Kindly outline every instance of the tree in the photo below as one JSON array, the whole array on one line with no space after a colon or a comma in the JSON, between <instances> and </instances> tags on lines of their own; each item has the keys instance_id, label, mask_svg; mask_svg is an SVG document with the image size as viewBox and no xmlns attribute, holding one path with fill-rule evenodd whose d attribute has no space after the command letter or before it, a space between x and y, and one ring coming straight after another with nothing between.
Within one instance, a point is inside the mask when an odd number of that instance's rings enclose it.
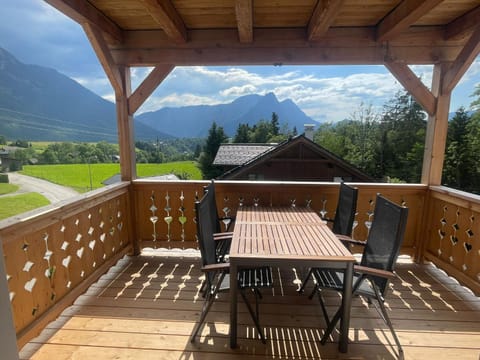
<instances>
[{"instance_id":1,"label":"tree","mask_svg":"<svg viewBox=\"0 0 480 360\"><path fill-rule=\"evenodd\" d=\"M384 170L384 176L394 177L407 182L419 182L421 177L421 171L423 160L423 151L425 142L426 124L425 113L421 107L406 91L397 93L396 97L394 98L383 107L385 111L382 120L382 167Z\"/></svg>"},{"instance_id":2,"label":"tree","mask_svg":"<svg viewBox=\"0 0 480 360\"><path fill-rule=\"evenodd\" d=\"M279 134L280 127L279 126L279 119L278 115L274 112L272 112L272 114L270 124L270 131L272 136L278 136Z\"/></svg>"},{"instance_id":3,"label":"tree","mask_svg":"<svg viewBox=\"0 0 480 360\"><path fill-rule=\"evenodd\" d=\"M250 139L250 128L248 124L244 124L240 123L237 128L236 133L233 139L233 143L249 143Z\"/></svg>"},{"instance_id":4,"label":"tree","mask_svg":"<svg viewBox=\"0 0 480 360\"><path fill-rule=\"evenodd\" d=\"M454 116L449 123L447 137L442 183L447 186L471 191L474 166L471 160L472 147L476 141L475 136L470 138L468 127L470 127L472 132L478 134L473 125L468 126L470 118L463 107L456 111Z\"/></svg>"},{"instance_id":5,"label":"tree","mask_svg":"<svg viewBox=\"0 0 480 360\"><path fill-rule=\"evenodd\" d=\"M222 170L220 167L213 165L213 162L220 145L228 139L222 127L217 127L216 121L214 122L209 130L209 134L202 152L198 160L200 169L202 172L204 179L211 179L216 177L222 174Z\"/></svg>"},{"instance_id":6,"label":"tree","mask_svg":"<svg viewBox=\"0 0 480 360\"><path fill-rule=\"evenodd\" d=\"M269 123L264 120L260 120L259 122L252 127L252 131L251 135L250 142L255 143L267 143L270 137L271 133L271 128L270 123Z\"/></svg>"}]
</instances>

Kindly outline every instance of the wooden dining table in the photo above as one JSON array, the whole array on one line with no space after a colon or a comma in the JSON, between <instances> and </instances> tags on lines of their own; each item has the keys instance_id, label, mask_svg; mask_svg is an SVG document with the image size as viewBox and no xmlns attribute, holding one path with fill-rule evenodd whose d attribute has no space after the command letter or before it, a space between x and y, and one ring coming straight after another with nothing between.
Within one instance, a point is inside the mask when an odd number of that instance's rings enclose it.
<instances>
[{"instance_id":1,"label":"wooden dining table","mask_svg":"<svg viewBox=\"0 0 480 360\"><path fill-rule=\"evenodd\" d=\"M316 212L312 208L293 206L278 207L270 206L242 206L237 211L229 257L230 261L230 277L235 280L239 268L269 265L281 268L306 267L319 267L339 269L344 271L345 277L342 300L342 315L340 325L339 352L348 352L348 336L352 291L353 266L355 259ZM237 286L232 286L230 290L230 347L237 347Z\"/></svg>"}]
</instances>

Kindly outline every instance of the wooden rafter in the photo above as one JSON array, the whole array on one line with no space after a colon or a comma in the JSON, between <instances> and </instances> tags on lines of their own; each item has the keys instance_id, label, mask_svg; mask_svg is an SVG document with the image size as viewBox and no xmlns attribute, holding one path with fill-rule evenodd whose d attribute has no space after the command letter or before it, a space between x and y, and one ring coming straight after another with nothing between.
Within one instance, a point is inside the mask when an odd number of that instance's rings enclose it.
<instances>
[{"instance_id":1,"label":"wooden rafter","mask_svg":"<svg viewBox=\"0 0 480 360\"><path fill-rule=\"evenodd\" d=\"M170 39L171 39L177 43L185 43L187 40L187 31L182 19L171 2L170 0L141 0L148 12L162 28Z\"/></svg>"},{"instance_id":2,"label":"wooden rafter","mask_svg":"<svg viewBox=\"0 0 480 360\"><path fill-rule=\"evenodd\" d=\"M235 9L237 24L239 39L241 43L251 43L253 40L253 0L235 0Z\"/></svg>"},{"instance_id":3,"label":"wooden rafter","mask_svg":"<svg viewBox=\"0 0 480 360\"><path fill-rule=\"evenodd\" d=\"M109 80L116 94L122 94L124 91L124 86L123 81L121 75L117 66L116 66L107 44L104 39L101 32L94 26L89 23L83 24L83 27L85 32L90 41L93 48Z\"/></svg>"},{"instance_id":4,"label":"wooden rafter","mask_svg":"<svg viewBox=\"0 0 480 360\"><path fill-rule=\"evenodd\" d=\"M451 92L472 63L479 54L480 52L480 24L477 24L476 28L460 53L446 73L442 85L442 93L446 94Z\"/></svg>"},{"instance_id":5,"label":"wooden rafter","mask_svg":"<svg viewBox=\"0 0 480 360\"><path fill-rule=\"evenodd\" d=\"M82 25L87 23L98 28L100 30L112 38L113 42L123 42L123 34L121 29L113 22L102 13L99 11L87 1L79 0L44 0L48 3L78 23Z\"/></svg>"},{"instance_id":6,"label":"wooden rafter","mask_svg":"<svg viewBox=\"0 0 480 360\"><path fill-rule=\"evenodd\" d=\"M480 5L474 9L466 14L458 18L449 24L447 26L445 32L445 38L449 40L455 39L462 38L471 32L480 22Z\"/></svg>"},{"instance_id":7,"label":"wooden rafter","mask_svg":"<svg viewBox=\"0 0 480 360\"><path fill-rule=\"evenodd\" d=\"M404 31L431 9L443 1L444 0L404 0L378 24L377 31L377 41L385 41L390 40L403 31Z\"/></svg>"},{"instance_id":8,"label":"wooden rafter","mask_svg":"<svg viewBox=\"0 0 480 360\"><path fill-rule=\"evenodd\" d=\"M128 107L129 115L133 115L138 109L153 92L158 86L168 75L173 69L175 65L160 65L156 66L138 87L128 99Z\"/></svg>"},{"instance_id":9,"label":"wooden rafter","mask_svg":"<svg viewBox=\"0 0 480 360\"><path fill-rule=\"evenodd\" d=\"M436 98L432 93L422 82L410 68L405 64L387 61L385 65L394 76L415 99L429 115L434 115L436 110Z\"/></svg>"},{"instance_id":10,"label":"wooden rafter","mask_svg":"<svg viewBox=\"0 0 480 360\"><path fill-rule=\"evenodd\" d=\"M337 15L340 11L342 7L344 0L322 0L317 3L312 16L309 22L307 31L309 40L315 40L322 37L326 33L330 26L334 21Z\"/></svg>"}]
</instances>

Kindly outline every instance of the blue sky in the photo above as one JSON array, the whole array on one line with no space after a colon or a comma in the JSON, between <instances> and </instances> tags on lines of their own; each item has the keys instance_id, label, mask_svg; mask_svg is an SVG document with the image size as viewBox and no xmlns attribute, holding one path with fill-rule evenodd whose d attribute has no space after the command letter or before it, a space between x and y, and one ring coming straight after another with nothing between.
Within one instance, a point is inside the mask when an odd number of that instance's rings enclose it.
<instances>
[{"instance_id":1,"label":"blue sky","mask_svg":"<svg viewBox=\"0 0 480 360\"><path fill-rule=\"evenodd\" d=\"M273 92L280 101L288 98L292 100L308 115L318 121L338 121L351 116L360 109L360 104L372 105L380 111L383 104L390 100L402 87L383 66L253 66L249 67L180 67L175 69L138 112L154 110L167 106L175 107L191 105L228 103L241 96L249 94L262 94ZM50 67L74 79L87 88L106 99L113 101L113 91L81 27L43 1L35 0L0 0L0 46L8 51L24 63ZM480 82L480 56L472 65L454 92L450 111L455 111L461 106L469 108L475 86ZM431 66L416 66L411 68L430 88L431 78ZM132 86L136 87L150 70L146 68L135 68L132 72Z\"/></svg>"}]
</instances>

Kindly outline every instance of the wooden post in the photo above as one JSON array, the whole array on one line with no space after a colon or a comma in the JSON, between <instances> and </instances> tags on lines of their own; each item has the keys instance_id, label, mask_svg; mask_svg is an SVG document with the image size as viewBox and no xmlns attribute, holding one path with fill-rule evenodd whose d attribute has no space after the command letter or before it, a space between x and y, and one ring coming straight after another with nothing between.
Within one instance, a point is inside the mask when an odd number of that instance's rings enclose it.
<instances>
[{"instance_id":1,"label":"wooden post","mask_svg":"<svg viewBox=\"0 0 480 360\"><path fill-rule=\"evenodd\" d=\"M13 359L11 360L19 359L18 354L16 334L13 318L6 275L4 259L3 246L1 239L0 241L0 320L0 345L1 353L0 357L3 359Z\"/></svg>"},{"instance_id":2,"label":"wooden post","mask_svg":"<svg viewBox=\"0 0 480 360\"><path fill-rule=\"evenodd\" d=\"M120 157L121 181L133 181L136 177L136 166L135 149L134 124L133 115L129 115L128 99L131 94L131 76L129 67L120 67L119 69L122 79L122 93L116 92L116 99L117 121ZM129 210L130 212L129 233L129 237L132 241L133 247L133 254L137 256L140 252L138 240L136 237L135 221L136 217L134 202L133 186L130 186Z\"/></svg>"},{"instance_id":3,"label":"wooden post","mask_svg":"<svg viewBox=\"0 0 480 360\"><path fill-rule=\"evenodd\" d=\"M116 101L117 121L120 155L121 179L124 181L130 181L136 179L135 145L134 138L134 126L133 115L129 115L128 106L128 99L131 94L131 88L130 67L124 67L119 69L122 77L122 93L116 93Z\"/></svg>"},{"instance_id":4,"label":"wooden post","mask_svg":"<svg viewBox=\"0 0 480 360\"><path fill-rule=\"evenodd\" d=\"M446 66L445 64L438 64L434 66L432 85L432 94L437 98L435 112L433 115L429 115L428 120L425 142L425 147L423 164L421 182L428 185L441 185L442 173L448 126L448 116L450 105L451 92L444 94L442 92L442 84Z\"/></svg>"}]
</instances>

